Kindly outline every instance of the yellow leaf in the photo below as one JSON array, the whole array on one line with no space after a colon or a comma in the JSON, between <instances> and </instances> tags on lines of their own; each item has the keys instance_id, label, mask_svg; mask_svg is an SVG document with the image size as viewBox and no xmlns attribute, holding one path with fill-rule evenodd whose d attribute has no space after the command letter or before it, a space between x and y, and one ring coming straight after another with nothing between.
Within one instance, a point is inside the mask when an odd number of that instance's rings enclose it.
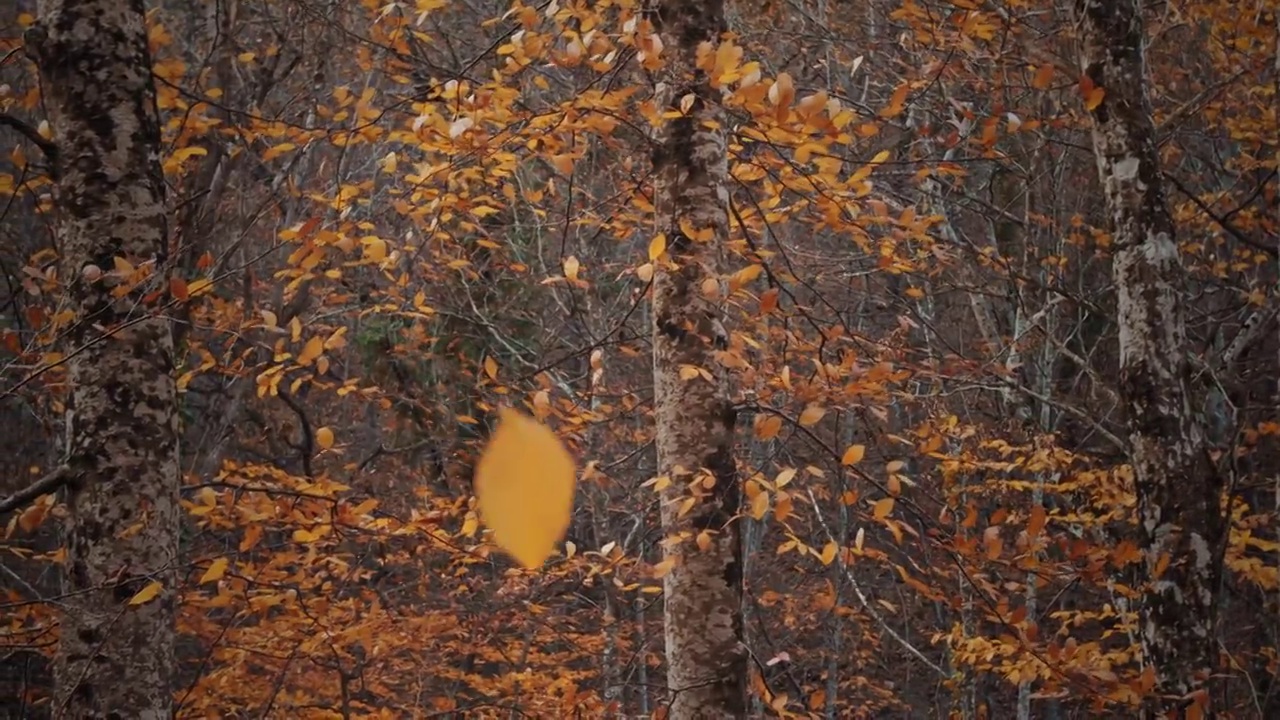
<instances>
[{"instance_id":1,"label":"yellow leaf","mask_svg":"<svg viewBox=\"0 0 1280 720\"><path fill-rule=\"evenodd\" d=\"M753 498L751 502L750 514L753 519L759 520L763 518L769 507L769 498L768 493L762 491Z\"/></svg>"},{"instance_id":2,"label":"yellow leaf","mask_svg":"<svg viewBox=\"0 0 1280 720\"><path fill-rule=\"evenodd\" d=\"M775 488L780 489L784 487L792 481L798 472L793 468L786 468L777 475L774 482Z\"/></svg>"},{"instance_id":3,"label":"yellow leaf","mask_svg":"<svg viewBox=\"0 0 1280 720\"><path fill-rule=\"evenodd\" d=\"M665 234L659 234L652 239L648 248L648 257L651 262L656 261L662 256L666 249L667 241Z\"/></svg>"},{"instance_id":4,"label":"yellow leaf","mask_svg":"<svg viewBox=\"0 0 1280 720\"><path fill-rule=\"evenodd\" d=\"M637 268L636 275L641 282L647 283L651 281L653 277L654 269L653 265L650 263L646 263Z\"/></svg>"},{"instance_id":5,"label":"yellow leaf","mask_svg":"<svg viewBox=\"0 0 1280 720\"><path fill-rule=\"evenodd\" d=\"M568 527L572 513L576 474L573 458L550 428L513 409L503 408L499 413L499 423L477 464L475 482L480 518L492 529L495 543L528 569L539 567L552 553Z\"/></svg>"},{"instance_id":6,"label":"yellow leaf","mask_svg":"<svg viewBox=\"0 0 1280 720\"><path fill-rule=\"evenodd\" d=\"M467 537L473 537L479 526L478 519L474 512L470 512L465 516L463 525L460 531L460 535Z\"/></svg>"},{"instance_id":7,"label":"yellow leaf","mask_svg":"<svg viewBox=\"0 0 1280 720\"><path fill-rule=\"evenodd\" d=\"M811 426L819 422L826 413L825 408L814 404L809 404L801 414L798 420L801 425L807 427Z\"/></svg>"},{"instance_id":8,"label":"yellow leaf","mask_svg":"<svg viewBox=\"0 0 1280 720\"><path fill-rule=\"evenodd\" d=\"M653 566L653 577L657 579L661 579L671 572L674 568L676 564L676 560L673 558L668 558L658 563Z\"/></svg>"},{"instance_id":9,"label":"yellow leaf","mask_svg":"<svg viewBox=\"0 0 1280 720\"><path fill-rule=\"evenodd\" d=\"M875 502L873 509L873 517L877 520L884 520L893 510L895 503L894 497L887 497Z\"/></svg>"},{"instance_id":10,"label":"yellow leaf","mask_svg":"<svg viewBox=\"0 0 1280 720\"><path fill-rule=\"evenodd\" d=\"M178 149L171 154L170 160L180 163L186 159L195 156L202 156L207 155L207 149L202 147L195 146L191 146Z\"/></svg>"},{"instance_id":11,"label":"yellow leaf","mask_svg":"<svg viewBox=\"0 0 1280 720\"><path fill-rule=\"evenodd\" d=\"M540 420L544 420L551 412L551 406L549 397L549 393L545 390L539 390L534 396L532 402L535 416Z\"/></svg>"},{"instance_id":12,"label":"yellow leaf","mask_svg":"<svg viewBox=\"0 0 1280 720\"><path fill-rule=\"evenodd\" d=\"M344 327L339 328L325 340L323 346L325 350L336 350L345 347L346 343L344 336L348 328Z\"/></svg>"},{"instance_id":13,"label":"yellow leaf","mask_svg":"<svg viewBox=\"0 0 1280 720\"><path fill-rule=\"evenodd\" d=\"M833 541L829 541L824 547L821 553L820 559L823 565L830 565L834 560L838 551L838 545Z\"/></svg>"},{"instance_id":14,"label":"yellow leaf","mask_svg":"<svg viewBox=\"0 0 1280 720\"><path fill-rule=\"evenodd\" d=\"M563 261L563 268L564 276L570 280L575 282L578 278L578 274L580 269L580 264L576 256L571 256Z\"/></svg>"},{"instance_id":15,"label":"yellow leaf","mask_svg":"<svg viewBox=\"0 0 1280 720\"><path fill-rule=\"evenodd\" d=\"M187 290L190 297L194 297L205 293L211 290L213 286L213 281L206 278L198 278L187 285Z\"/></svg>"},{"instance_id":16,"label":"yellow leaf","mask_svg":"<svg viewBox=\"0 0 1280 720\"><path fill-rule=\"evenodd\" d=\"M315 431L315 439L318 446L322 449L327 450L333 446L335 439L335 435L332 429L328 427L321 427Z\"/></svg>"},{"instance_id":17,"label":"yellow leaf","mask_svg":"<svg viewBox=\"0 0 1280 720\"><path fill-rule=\"evenodd\" d=\"M369 260L375 262L380 262L386 258L387 254L387 245L384 239L374 236L361 237L361 243L364 247L364 257Z\"/></svg>"},{"instance_id":18,"label":"yellow leaf","mask_svg":"<svg viewBox=\"0 0 1280 720\"><path fill-rule=\"evenodd\" d=\"M143 604L152 600L159 594L163 587L158 581L152 581L130 599L129 605L134 606Z\"/></svg>"},{"instance_id":19,"label":"yellow leaf","mask_svg":"<svg viewBox=\"0 0 1280 720\"><path fill-rule=\"evenodd\" d=\"M730 280L730 291L734 291L750 283L761 275L763 271L763 266L759 264L753 264L745 267L734 273Z\"/></svg>"},{"instance_id":20,"label":"yellow leaf","mask_svg":"<svg viewBox=\"0 0 1280 720\"><path fill-rule=\"evenodd\" d=\"M262 152L261 158L264 162L268 162L286 153L296 149L296 144L287 142L269 148Z\"/></svg>"},{"instance_id":21,"label":"yellow leaf","mask_svg":"<svg viewBox=\"0 0 1280 720\"><path fill-rule=\"evenodd\" d=\"M483 363L484 371L487 376L492 380L496 380L498 371L498 365L492 356L486 356Z\"/></svg>"},{"instance_id":22,"label":"yellow leaf","mask_svg":"<svg viewBox=\"0 0 1280 720\"><path fill-rule=\"evenodd\" d=\"M228 559L224 557L220 557L212 562L199 581L199 584L218 581L224 576L229 563Z\"/></svg>"},{"instance_id":23,"label":"yellow leaf","mask_svg":"<svg viewBox=\"0 0 1280 720\"><path fill-rule=\"evenodd\" d=\"M307 342L302 351L297 358L297 362L303 366L308 366L323 353L324 347L324 340L318 336L314 336Z\"/></svg>"}]
</instances>

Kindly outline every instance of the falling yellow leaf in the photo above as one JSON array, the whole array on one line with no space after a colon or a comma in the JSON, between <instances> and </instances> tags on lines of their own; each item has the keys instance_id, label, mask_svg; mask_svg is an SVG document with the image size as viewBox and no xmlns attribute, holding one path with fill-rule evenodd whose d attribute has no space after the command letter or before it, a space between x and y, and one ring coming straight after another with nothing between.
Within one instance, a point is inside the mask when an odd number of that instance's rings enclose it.
<instances>
[{"instance_id":1,"label":"falling yellow leaf","mask_svg":"<svg viewBox=\"0 0 1280 720\"><path fill-rule=\"evenodd\" d=\"M663 560L653 566L653 577L656 579L661 579L671 572L676 565L676 561L673 557Z\"/></svg>"},{"instance_id":2,"label":"falling yellow leaf","mask_svg":"<svg viewBox=\"0 0 1280 720\"><path fill-rule=\"evenodd\" d=\"M327 450L333 446L335 439L335 435L332 429L328 427L321 427L315 431L315 439L318 446L322 449Z\"/></svg>"},{"instance_id":3,"label":"falling yellow leaf","mask_svg":"<svg viewBox=\"0 0 1280 720\"><path fill-rule=\"evenodd\" d=\"M486 356L483 362L483 365L485 373L491 380L496 380L498 372L498 365L492 356Z\"/></svg>"},{"instance_id":4,"label":"falling yellow leaf","mask_svg":"<svg viewBox=\"0 0 1280 720\"><path fill-rule=\"evenodd\" d=\"M875 502L873 509L873 517L877 520L884 520L893 510L895 503L894 497L887 497Z\"/></svg>"},{"instance_id":5,"label":"falling yellow leaf","mask_svg":"<svg viewBox=\"0 0 1280 720\"><path fill-rule=\"evenodd\" d=\"M152 581L130 599L129 605L134 606L143 604L152 600L159 594L163 587L158 581Z\"/></svg>"},{"instance_id":6,"label":"falling yellow leaf","mask_svg":"<svg viewBox=\"0 0 1280 720\"><path fill-rule=\"evenodd\" d=\"M537 568L550 556L567 529L571 518L576 477L574 461L552 429L513 409L503 408L499 413L499 421L476 467L475 484L479 513L483 522L492 529L494 542L528 569Z\"/></svg>"},{"instance_id":7,"label":"falling yellow leaf","mask_svg":"<svg viewBox=\"0 0 1280 720\"><path fill-rule=\"evenodd\" d=\"M323 353L324 347L324 340L318 336L314 336L307 342L302 351L297 358L297 362L303 366L308 366Z\"/></svg>"},{"instance_id":8,"label":"falling yellow leaf","mask_svg":"<svg viewBox=\"0 0 1280 720\"><path fill-rule=\"evenodd\" d=\"M218 581L225 575L229 562L227 558L222 557L213 561L208 568L199 581L199 584Z\"/></svg>"},{"instance_id":9,"label":"falling yellow leaf","mask_svg":"<svg viewBox=\"0 0 1280 720\"><path fill-rule=\"evenodd\" d=\"M842 457L842 464L849 466L856 465L864 458L866 449L864 445L860 444L856 444L848 447L845 451Z\"/></svg>"}]
</instances>

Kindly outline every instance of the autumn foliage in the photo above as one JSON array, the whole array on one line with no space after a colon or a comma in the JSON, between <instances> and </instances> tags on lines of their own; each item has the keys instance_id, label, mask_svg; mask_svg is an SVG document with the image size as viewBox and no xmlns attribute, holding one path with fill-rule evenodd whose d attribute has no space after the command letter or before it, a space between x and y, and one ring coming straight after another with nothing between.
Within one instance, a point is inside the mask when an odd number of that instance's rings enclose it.
<instances>
[{"instance_id":1,"label":"autumn foliage","mask_svg":"<svg viewBox=\"0 0 1280 720\"><path fill-rule=\"evenodd\" d=\"M169 279L147 297L146 311L172 317L178 352L183 471L177 717L662 717L670 697L664 681L662 579L675 568L663 555L659 500L673 479L655 469L650 296L654 274L681 263L673 238L655 228L655 136L699 99L657 100L665 48L638 0L522 2L246 0L230 3L148 3L170 208ZM1155 669L1140 666L1137 599L1152 578L1143 561L1121 405L1111 241L1087 115L1106 95L1078 66L1064 2L760 1L730 3L730 35L701 49L696 65L724 103L731 185L721 266L697 290L721 310L727 337L714 359L729 375L741 493L745 629L753 717L1019 717L1127 717L1156 684ZM1147 10L1148 66L1158 146L1182 263L1195 392L1209 458L1225 479L1218 663L1207 693L1182 700L1184 717L1280 717L1280 449L1278 16L1276 5L1177 0ZM40 84L22 45L35 8L0 17L0 350L1 498L58 467L73 314L63 301ZM52 717L49 669L58 634L61 497L50 491L0 516L0 708L13 717ZM160 271L118 259L99 270L139 287ZM146 584L129 602L152 603L161 587ZM711 229L687 226L681 238L707 242ZM709 369L687 364L679 377L697 383Z\"/></svg>"}]
</instances>

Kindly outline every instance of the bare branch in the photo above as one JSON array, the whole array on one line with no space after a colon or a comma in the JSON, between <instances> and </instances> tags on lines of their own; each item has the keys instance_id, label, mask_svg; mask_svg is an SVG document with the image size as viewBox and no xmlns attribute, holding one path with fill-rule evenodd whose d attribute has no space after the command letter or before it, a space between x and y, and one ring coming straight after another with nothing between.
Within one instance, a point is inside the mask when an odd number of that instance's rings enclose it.
<instances>
[{"instance_id":1,"label":"bare branch","mask_svg":"<svg viewBox=\"0 0 1280 720\"><path fill-rule=\"evenodd\" d=\"M21 506L43 495L56 491L70 480L72 476L70 469L67 465L61 465L35 482L0 501L0 514L4 514Z\"/></svg>"},{"instance_id":2,"label":"bare branch","mask_svg":"<svg viewBox=\"0 0 1280 720\"><path fill-rule=\"evenodd\" d=\"M43 137L39 132L37 128L18 118L6 113L0 113L0 125L9 126L25 137L39 148L51 163L55 163L58 155L58 149L56 144L50 140Z\"/></svg>"}]
</instances>

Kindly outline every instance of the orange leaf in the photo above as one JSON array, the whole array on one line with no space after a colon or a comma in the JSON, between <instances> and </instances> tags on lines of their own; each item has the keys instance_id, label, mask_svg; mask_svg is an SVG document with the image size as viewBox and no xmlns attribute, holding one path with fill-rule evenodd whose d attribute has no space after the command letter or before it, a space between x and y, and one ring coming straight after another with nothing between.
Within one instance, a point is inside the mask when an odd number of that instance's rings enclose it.
<instances>
[{"instance_id":1,"label":"orange leaf","mask_svg":"<svg viewBox=\"0 0 1280 720\"><path fill-rule=\"evenodd\" d=\"M335 435L332 429L328 427L321 427L315 431L315 439L318 446L322 449L327 450L333 446L335 439Z\"/></svg>"},{"instance_id":2,"label":"orange leaf","mask_svg":"<svg viewBox=\"0 0 1280 720\"><path fill-rule=\"evenodd\" d=\"M855 465L864 458L866 449L864 445L860 444L856 444L848 447L845 451L842 457L842 464L850 466Z\"/></svg>"},{"instance_id":3,"label":"orange leaf","mask_svg":"<svg viewBox=\"0 0 1280 720\"><path fill-rule=\"evenodd\" d=\"M181 278L175 276L170 278L169 282L170 294L176 299L180 301L186 301L189 297L189 290L186 282Z\"/></svg>"},{"instance_id":4,"label":"orange leaf","mask_svg":"<svg viewBox=\"0 0 1280 720\"><path fill-rule=\"evenodd\" d=\"M1054 74L1054 69L1052 65L1043 65L1038 68L1032 82L1032 87L1039 90L1043 90L1048 89L1052 81Z\"/></svg>"},{"instance_id":5,"label":"orange leaf","mask_svg":"<svg viewBox=\"0 0 1280 720\"><path fill-rule=\"evenodd\" d=\"M809 404L801 414L798 420L800 425L807 427L814 425L822 419L826 413L826 409L817 404Z\"/></svg>"},{"instance_id":6,"label":"orange leaf","mask_svg":"<svg viewBox=\"0 0 1280 720\"><path fill-rule=\"evenodd\" d=\"M324 340L318 336L314 336L307 342L302 351L297 358L297 362L303 366L308 366L323 353L324 347Z\"/></svg>"},{"instance_id":7,"label":"orange leaf","mask_svg":"<svg viewBox=\"0 0 1280 720\"><path fill-rule=\"evenodd\" d=\"M886 497L876 502L873 508L873 517L877 520L885 520L894 509L895 502L894 498L890 497Z\"/></svg>"}]
</instances>

